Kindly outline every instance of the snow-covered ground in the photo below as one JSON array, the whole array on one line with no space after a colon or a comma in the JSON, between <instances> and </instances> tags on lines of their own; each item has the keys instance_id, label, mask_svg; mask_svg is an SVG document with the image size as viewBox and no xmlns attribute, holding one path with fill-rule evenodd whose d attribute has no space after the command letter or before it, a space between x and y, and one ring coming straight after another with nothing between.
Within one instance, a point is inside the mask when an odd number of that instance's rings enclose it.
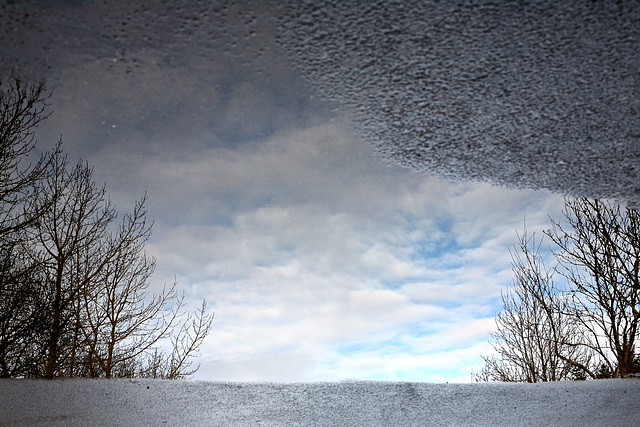
<instances>
[{"instance_id":1,"label":"snow-covered ground","mask_svg":"<svg viewBox=\"0 0 640 427\"><path fill-rule=\"evenodd\" d=\"M184 426L311 426L315 425L334 426L381 425L390 426L430 425L479 426L525 425L538 426L640 426L640 381L635 379L531 384L476 383L472 384L447 384L375 382L302 383L294 384L135 380L91 380L76 379L55 381L35 380L0 380L0 425L19 426L41 425L96 426L110 425L139 426L179 425Z\"/></svg>"},{"instance_id":2,"label":"snow-covered ground","mask_svg":"<svg viewBox=\"0 0 640 427\"><path fill-rule=\"evenodd\" d=\"M327 0L289 2L282 24L282 43L297 66L325 98L339 102L355 115L355 125L365 140L375 145L386 157L404 166L453 179L486 181L510 187L546 189L572 196L617 198L637 203L640 196L638 111L640 85L635 77L640 56L638 2L561 2L550 0L516 2L407 0L398 2L381 0L354 7L357 2Z\"/></svg>"}]
</instances>

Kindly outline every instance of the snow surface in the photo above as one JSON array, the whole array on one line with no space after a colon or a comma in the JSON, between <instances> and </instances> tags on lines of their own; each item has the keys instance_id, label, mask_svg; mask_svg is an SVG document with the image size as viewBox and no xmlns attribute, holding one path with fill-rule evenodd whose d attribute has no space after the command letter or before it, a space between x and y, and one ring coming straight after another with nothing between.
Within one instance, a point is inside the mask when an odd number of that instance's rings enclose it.
<instances>
[{"instance_id":1,"label":"snow surface","mask_svg":"<svg viewBox=\"0 0 640 427\"><path fill-rule=\"evenodd\" d=\"M513 2L465 1L372 1L365 4L340 0L293 2L286 9L287 15L282 21L282 44L311 83L328 98L341 103L352 113L364 139L373 144L391 160L408 167L452 179L481 180L512 187L543 188L569 195L640 200L640 81L637 74L640 61L640 7L638 2L560 2L552 0Z\"/></svg>"},{"instance_id":2,"label":"snow surface","mask_svg":"<svg viewBox=\"0 0 640 427\"><path fill-rule=\"evenodd\" d=\"M123 81L136 75L145 83L165 73L173 78L149 93L154 105L141 107L146 117L164 108L175 115L172 93L188 94L189 102L178 103L186 118L217 110L206 89L224 89L225 83L211 78L228 68L232 76L247 75L247 68L256 72L249 77L267 88L271 80L293 81L279 54L282 50L320 94L344 108L363 138L393 162L447 178L486 181L511 187L544 188L567 195L615 198L640 203L640 80L637 73L640 62L640 2L560 2L553 0L506 2L455 0L439 2L435 0L375 1L318 0L197 2L178 0L170 2L44 2L9 2L0 6L0 67L32 69L35 76L46 63L51 84L68 69L84 69L83 79L88 87L97 83L89 77L98 73L124 74ZM232 135L236 138L262 136L275 122L266 120L257 130ZM260 122L260 114L255 113L245 122ZM111 110L122 109L123 98ZM285 91L285 98L292 99L293 91ZM222 137L231 135L218 129Z\"/></svg>"},{"instance_id":3,"label":"snow surface","mask_svg":"<svg viewBox=\"0 0 640 427\"><path fill-rule=\"evenodd\" d=\"M443 384L384 382L299 383L295 384L257 383L236 383L154 380L24 380L0 380L0 425L19 426L42 425L91 426L156 426L160 425L191 426L341 426L374 425L397 426L425 425L486 426L518 425L545 426L625 426L640 425L640 379L530 384L480 383L468 384Z\"/></svg>"}]
</instances>

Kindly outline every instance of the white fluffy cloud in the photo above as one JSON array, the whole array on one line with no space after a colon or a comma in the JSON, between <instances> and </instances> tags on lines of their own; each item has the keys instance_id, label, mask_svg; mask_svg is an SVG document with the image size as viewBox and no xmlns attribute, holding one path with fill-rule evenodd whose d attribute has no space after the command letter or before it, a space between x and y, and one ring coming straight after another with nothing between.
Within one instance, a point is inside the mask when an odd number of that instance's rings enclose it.
<instances>
[{"instance_id":1,"label":"white fluffy cloud","mask_svg":"<svg viewBox=\"0 0 640 427\"><path fill-rule=\"evenodd\" d=\"M334 123L274 138L248 154L226 149L205 151L196 159L150 159L139 174L153 174L156 183L149 188L151 197L171 183L174 192L159 194L161 204L177 206L173 211L165 206L148 251L159 259L156 280L171 280L174 274L191 299L206 298L216 314L213 331L203 348L202 369L197 378L235 380L314 380L348 378L418 379L442 382L464 377L478 367L480 351L486 351L500 289L511 281L508 246L515 242L515 229L521 227L524 214L531 227L542 224L547 213L559 209L561 198L544 193L505 190L478 183L449 183L386 166L374 157L366 146L352 138L343 123Z\"/></svg>"},{"instance_id":2,"label":"white fluffy cloud","mask_svg":"<svg viewBox=\"0 0 640 427\"><path fill-rule=\"evenodd\" d=\"M140 150L148 142L103 145L88 159L96 165L96 179L108 181L108 189L123 210L145 191L149 197L149 216L155 220L154 234L146 250L159 260L153 287L177 280L193 308L204 297L216 315L212 332L204 345L199 379L296 381L362 378L444 381L467 379L471 370L479 370L479 355L490 351L487 342L501 289L511 280L508 247L515 242L515 230L521 228L524 215L532 231L547 224L547 213L558 213L562 198L543 192L506 190L479 183L450 183L388 165L351 134L348 121L333 120L317 126L280 133L265 141L231 147L221 143L203 129L187 134L179 144L162 144L158 150ZM160 134L158 138L173 139L174 134Z\"/></svg>"}]
</instances>

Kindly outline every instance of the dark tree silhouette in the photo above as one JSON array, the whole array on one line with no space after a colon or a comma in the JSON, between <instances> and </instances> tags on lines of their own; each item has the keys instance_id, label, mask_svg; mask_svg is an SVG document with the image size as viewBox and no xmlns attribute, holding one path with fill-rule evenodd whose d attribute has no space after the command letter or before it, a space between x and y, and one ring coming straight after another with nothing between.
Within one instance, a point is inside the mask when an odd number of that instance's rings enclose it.
<instances>
[{"instance_id":1,"label":"dark tree silhouette","mask_svg":"<svg viewBox=\"0 0 640 427\"><path fill-rule=\"evenodd\" d=\"M560 272L570 284L570 304L565 311L579 322L583 332L581 345L593 351L614 377L623 377L638 371L636 347L640 323L640 212L634 209L622 208L617 204L586 199L566 200L564 214L566 226L558 222L553 222L553 228L546 233L559 249L557 257L563 268Z\"/></svg>"},{"instance_id":2,"label":"dark tree silhouette","mask_svg":"<svg viewBox=\"0 0 640 427\"><path fill-rule=\"evenodd\" d=\"M5 237L7 233L17 230L35 221L47 205L37 206L32 203L32 195L37 188L35 184L42 180L46 172L48 161L47 156L40 157L35 163L29 161L28 157L33 151L36 145L34 133L36 126L50 115L46 111L48 98L44 84L29 85L16 78L8 78L0 76L0 236Z\"/></svg>"},{"instance_id":3,"label":"dark tree silhouette","mask_svg":"<svg viewBox=\"0 0 640 427\"><path fill-rule=\"evenodd\" d=\"M640 371L636 343L639 337L640 315L640 211L622 207L615 203L583 199L565 199L564 222L552 221L553 227L544 233L557 248L554 254L558 263L553 270L546 270L538 246L525 233L521 236L518 250L512 254L514 262L515 284L503 297L503 310L498 314L494 348L498 356L485 358L486 364L478 379L506 381L551 381L555 380L612 377L624 377ZM559 275L563 282L560 286L553 279Z\"/></svg>"},{"instance_id":4,"label":"dark tree silhouette","mask_svg":"<svg viewBox=\"0 0 640 427\"><path fill-rule=\"evenodd\" d=\"M79 162L72 168L58 144L53 151L32 164L24 160L35 148L34 128L44 118L47 105L43 85L29 86L16 79L7 82L0 77L0 377L29 377L88 376L92 377L147 376L152 369L158 378L181 378L193 374L197 369L191 369L191 362L210 330L213 316L206 313L206 304L193 314L184 313L184 297L179 295L175 284L151 295L149 280L155 268L155 260L144 254L144 246L150 235L152 224L147 221L146 196L136 203L132 212L124 215L118 224L118 213L103 187L97 186L92 177L92 170L86 162ZM173 349L169 356L159 350L165 340L170 342Z\"/></svg>"},{"instance_id":5,"label":"dark tree silhouette","mask_svg":"<svg viewBox=\"0 0 640 427\"><path fill-rule=\"evenodd\" d=\"M536 242L535 235L529 236L525 228L524 232L518 236L519 243L511 253L514 282L502 295L503 308L496 316L497 331L493 333L495 356L484 357L485 365L481 374L477 375L477 379L507 382L538 382L577 379L581 376L576 373L575 367L577 363L584 367L590 359L589 352L585 352L578 344L577 339L580 334L580 328L575 319L566 314L567 303L566 296L553 280L553 270L547 269L540 251L541 240Z\"/></svg>"}]
</instances>

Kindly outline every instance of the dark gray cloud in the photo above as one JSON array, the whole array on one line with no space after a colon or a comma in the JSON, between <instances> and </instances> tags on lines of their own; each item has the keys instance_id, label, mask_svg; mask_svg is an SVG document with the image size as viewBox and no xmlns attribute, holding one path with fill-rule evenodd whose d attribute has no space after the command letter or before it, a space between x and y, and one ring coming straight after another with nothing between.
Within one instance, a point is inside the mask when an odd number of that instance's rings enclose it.
<instances>
[{"instance_id":1,"label":"dark gray cloud","mask_svg":"<svg viewBox=\"0 0 640 427\"><path fill-rule=\"evenodd\" d=\"M394 162L453 179L484 180L508 186L551 189L565 194L597 197L640 198L640 82L637 69L640 62L640 7L637 2L588 2L383 1L363 2L328 1L292 2L281 24L284 34L281 41L308 79L329 99L338 101L354 112L361 134Z\"/></svg>"},{"instance_id":2,"label":"dark gray cloud","mask_svg":"<svg viewBox=\"0 0 640 427\"><path fill-rule=\"evenodd\" d=\"M63 134L68 150L87 158L103 144L118 141L132 144L132 135L145 135L141 150L192 151L184 143L203 133L209 134L207 146L237 146L266 139L277 132L321 123L330 113L330 106L313 96L313 91L292 68L275 43L275 8L251 6L244 2L149 2L143 1L108 3L48 2L5 2L0 8L0 68L4 74L12 69L19 75L37 79L44 78L55 91L52 101L57 115L64 118L55 129L45 124L53 137Z\"/></svg>"}]
</instances>

